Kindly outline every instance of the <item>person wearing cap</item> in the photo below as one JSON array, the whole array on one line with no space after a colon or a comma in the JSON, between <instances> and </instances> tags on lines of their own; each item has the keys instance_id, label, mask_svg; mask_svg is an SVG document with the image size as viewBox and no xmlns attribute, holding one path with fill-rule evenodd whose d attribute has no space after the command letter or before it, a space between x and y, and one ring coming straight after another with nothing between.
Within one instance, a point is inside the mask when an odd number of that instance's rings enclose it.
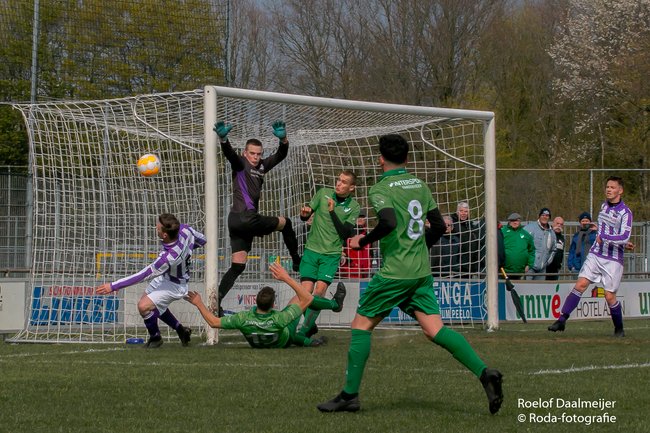
<instances>
[{"instance_id":1,"label":"person wearing cap","mask_svg":"<svg viewBox=\"0 0 650 433\"><path fill-rule=\"evenodd\" d=\"M589 251L596 239L597 233L597 229L595 224L593 224L591 214L585 211L580 214L578 218L580 225L580 229L573 235L570 247L567 264L568 268L571 272L578 272L582 266L582 264L589 253Z\"/></svg>"},{"instance_id":2,"label":"person wearing cap","mask_svg":"<svg viewBox=\"0 0 650 433\"><path fill-rule=\"evenodd\" d=\"M503 240L505 255L505 263L503 268L509 275L511 279L520 279L522 275L511 275L514 274L524 274L533 266L535 259L535 247L533 238L521 225L521 215L517 213L511 213L508 217L508 224L501 229L503 236Z\"/></svg>"},{"instance_id":3,"label":"person wearing cap","mask_svg":"<svg viewBox=\"0 0 650 433\"><path fill-rule=\"evenodd\" d=\"M557 240L556 236L550 225L551 213L550 209L543 207L538 214L538 220L528 224L523 228L530 233L534 239L535 249L535 257L534 266L529 269L529 274L528 279L533 280L543 280L547 277L544 275L536 275L546 273L546 268L553 261L555 253Z\"/></svg>"}]
</instances>

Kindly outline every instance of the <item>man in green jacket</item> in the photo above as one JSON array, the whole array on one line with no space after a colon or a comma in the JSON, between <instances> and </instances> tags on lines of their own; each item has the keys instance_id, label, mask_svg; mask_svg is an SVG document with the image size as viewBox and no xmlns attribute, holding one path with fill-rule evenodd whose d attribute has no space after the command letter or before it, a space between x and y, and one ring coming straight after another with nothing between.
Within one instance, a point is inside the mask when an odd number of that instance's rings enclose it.
<instances>
[{"instance_id":1,"label":"man in green jacket","mask_svg":"<svg viewBox=\"0 0 650 433\"><path fill-rule=\"evenodd\" d=\"M525 274L534 265L535 257L535 248L533 238L529 232L523 229L521 225L521 216L517 213L511 213L508 218L508 225L502 228L505 253L505 264L504 269L511 279L520 279L522 275L510 275L513 274Z\"/></svg>"}]
</instances>

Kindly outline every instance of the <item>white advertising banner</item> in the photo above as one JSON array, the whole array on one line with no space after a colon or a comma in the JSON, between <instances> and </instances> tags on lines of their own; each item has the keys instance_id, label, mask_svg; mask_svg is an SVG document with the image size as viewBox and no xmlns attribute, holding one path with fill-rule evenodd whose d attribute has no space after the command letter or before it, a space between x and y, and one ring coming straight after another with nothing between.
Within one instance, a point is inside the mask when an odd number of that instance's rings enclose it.
<instances>
[{"instance_id":1,"label":"white advertising banner","mask_svg":"<svg viewBox=\"0 0 650 433\"><path fill-rule=\"evenodd\" d=\"M528 321L541 320L556 320L560 315L563 302L574 286L573 282L568 283L548 281L541 282L513 281L515 288L521 299L524 313ZM650 281L630 281L622 283L616 295L621 304L624 317L650 317ZM608 305L604 297L604 290L600 287L592 285L583 295L576 309L571 313L571 320L578 319L601 319L610 317ZM500 320L520 320L510 296L509 292L505 291L504 285L500 283L500 312L506 312L500 315Z\"/></svg>"}]
</instances>

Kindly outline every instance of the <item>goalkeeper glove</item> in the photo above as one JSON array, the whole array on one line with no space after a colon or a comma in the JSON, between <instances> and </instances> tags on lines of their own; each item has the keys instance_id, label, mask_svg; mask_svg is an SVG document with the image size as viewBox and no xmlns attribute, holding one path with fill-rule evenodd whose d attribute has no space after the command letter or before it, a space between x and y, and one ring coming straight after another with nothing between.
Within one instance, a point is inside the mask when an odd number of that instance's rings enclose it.
<instances>
[{"instance_id":1,"label":"goalkeeper glove","mask_svg":"<svg viewBox=\"0 0 650 433\"><path fill-rule=\"evenodd\" d=\"M275 135L278 139L282 140L286 138L286 127L285 122L279 120L275 122L274 122L272 126L273 128L273 135Z\"/></svg>"},{"instance_id":2,"label":"goalkeeper glove","mask_svg":"<svg viewBox=\"0 0 650 433\"><path fill-rule=\"evenodd\" d=\"M221 140L225 142L227 138L228 132L232 129L232 125L227 125L222 121L218 121L220 122L216 122L213 129L217 134Z\"/></svg>"}]
</instances>

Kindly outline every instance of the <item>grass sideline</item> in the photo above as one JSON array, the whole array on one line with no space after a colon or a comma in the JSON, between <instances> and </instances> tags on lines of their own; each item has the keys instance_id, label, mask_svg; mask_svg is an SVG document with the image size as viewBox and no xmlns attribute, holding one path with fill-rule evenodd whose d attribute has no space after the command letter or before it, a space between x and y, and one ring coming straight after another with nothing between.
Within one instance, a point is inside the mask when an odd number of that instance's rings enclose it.
<instances>
[{"instance_id":1,"label":"grass sideline","mask_svg":"<svg viewBox=\"0 0 650 433\"><path fill-rule=\"evenodd\" d=\"M650 431L650 395L646 389L650 372L650 320L626 320L626 338L613 339L611 321L571 321L564 333L553 334L545 330L549 323L503 324L498 332L489 333L479 329L458 329L490 366L503 371L505 400L500 413L490 416L486 398L478 380L445 351L429 342L417 331L376 330L371 353L361 391L362 410L354 414L320 414L314 406L334 396L342 387L350 331L324 329L321 333L330 337L329 346L311 349L251 350L238 335L223 338L228 344L204 347L195 337L189 348L182 348L178 342L166 343L159 350L141 350L141 346L103 345L0 344L0 431L5 432L295 432L507 432L608 431L643 432ZM530 421L530 413L540 416L597 416L607 412L617 422L558 421ZM602 410L557 407L557 400L615 400L614 407ZM520 402L545 402L555 399L551 408L521 408ZM525 416L525 422L517 421L520 414Z\"/></svg>"}]
</instances>

